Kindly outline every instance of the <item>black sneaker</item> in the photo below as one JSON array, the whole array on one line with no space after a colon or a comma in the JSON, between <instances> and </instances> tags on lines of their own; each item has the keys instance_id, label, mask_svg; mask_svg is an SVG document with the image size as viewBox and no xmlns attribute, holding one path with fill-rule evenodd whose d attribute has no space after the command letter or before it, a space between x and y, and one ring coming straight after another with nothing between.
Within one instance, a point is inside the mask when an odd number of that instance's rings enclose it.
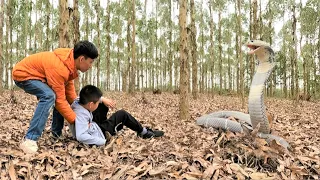
<instances>
[{"instance_id":1,"label":"black sneaker","mask_svg":"<svg viewBox=\"0 0 320 180\"><path fill-rule=\"evenodd\" d=\"M160 130L153 130L149 128L145 128L147 129L147 133L143 135L139 134L137 135L144 139L146 139L156 137L160 137L164 135L164 132Z\"/></svg>"}]
</instances>

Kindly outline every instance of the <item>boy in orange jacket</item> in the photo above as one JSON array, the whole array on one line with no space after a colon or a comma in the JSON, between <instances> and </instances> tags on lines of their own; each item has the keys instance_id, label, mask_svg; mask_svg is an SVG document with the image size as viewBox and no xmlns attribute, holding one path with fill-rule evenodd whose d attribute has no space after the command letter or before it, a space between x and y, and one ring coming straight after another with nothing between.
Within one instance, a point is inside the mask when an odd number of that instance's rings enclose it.
<instances>
[{"instance_id":1,"label":"boy in orange jacket","mask_svg":"<svg viewBox=\"0 0 320 180\"><path fill-rule=\"evenodd\" d=\"M51 130L54 136L59 137L62 133L64 122L64 117L69 123L73 124L75 120L76 115L69 105L77 98L73 80L78 77L78 70L85 72L92 67L94 60L98 56L98 52L94 44L88 41L80 41L75 45L73 49L67 48L60 48L56 49L52 52L42 52L31 55L23 59L14 66L12 75L16 85L24 90L24 91L37 97L39 101L24 140L20 145L20 148L26 153L35 153L38 149L37 142L43 131L49 115L50 109L54 106Z\"/></svg>"}]
</instances>

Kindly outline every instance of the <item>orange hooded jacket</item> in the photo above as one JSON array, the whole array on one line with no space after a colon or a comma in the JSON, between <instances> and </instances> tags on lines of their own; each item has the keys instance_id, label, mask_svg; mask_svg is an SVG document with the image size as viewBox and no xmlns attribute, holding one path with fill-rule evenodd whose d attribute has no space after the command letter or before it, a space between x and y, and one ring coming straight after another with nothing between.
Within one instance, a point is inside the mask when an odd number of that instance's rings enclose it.
<instances>
[{"instance_id":1,"label":"orange hooded jacket","mask_svg":"<svg viewBox=\"0 0 320 180\"><path fill-rule=\"evenodd\" d=\"M14 66L12 75L15 81L23 81L32 79L35 80L40 80L45 83L55 92L56 96L55 108L59 111L64 118L70 123L74 123L76 115L71 108L70 105L77 97L73 81L78 75L73 54L73 49L65 48L60 48L50 52L42 52L28 56L19 62Z\"/></svg>"}]
</instances>

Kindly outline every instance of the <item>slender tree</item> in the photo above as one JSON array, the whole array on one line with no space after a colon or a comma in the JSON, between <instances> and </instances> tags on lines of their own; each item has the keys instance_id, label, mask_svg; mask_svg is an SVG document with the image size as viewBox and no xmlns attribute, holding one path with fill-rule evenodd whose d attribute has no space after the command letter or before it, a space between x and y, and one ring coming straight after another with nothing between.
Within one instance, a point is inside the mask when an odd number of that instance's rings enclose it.
<instances>
[{"instance_id":1,"label":"slender tree","mask_svg":"<svg viewBox=\"0 0 320 180\"><path fill-rule=\"evenodd\" d=\"M221 34L222 28L221 15L222 11L221 7L219 7L218 18L218 41L219 57L219 79L220 77L219 83L220 87L219 85L219 93L221 96L222 92L222 87L223 79L222 81L223 76L222 69L223 65L222 67L222 39Z\"/></svg>"},{"instance_id":2,"label":"slender tree","mask_svg":"<svg viewBox=\"0 0 320 180\"><path fill-rule=\"evenodd\" d=\"M168 0L169 12L169 35L168 37L169 41L168 64L169 79L168 90L170 91L172 90L173 76L172 70L173 62L173 51L172 34L173 29L172 16L172 1L170 0Z\"/></svg>"},{"instance_id":3,"label":"slender tree","mask_svg":"<svg viewBox=\"0 0 320 180\"><path fill-rule=\"evenodd\" d=\"M180 107L180 119L185 120L189 118L188 89L188 81L186 77L188 72L187 65L187 51L188 53L187 46L187 33L186 26L187 4L187 0L180 0L179 3L179 16L180 36L180 48L179 46L180 54Z\"/></svg>"},{"instance_id":4,"label":"slender tree","mask_svg":"<svg viewBox=\"0 0 320 180\"><path fill-rule=\"evenodd\" d=\"M67 5L67 0L59 0L59 10L60 14L59 19L59 47L68 47L69 37L68 31L69 27L68 28L69 13Z\"/></svg>"},{"instance_id":5,"label":"slender tree","mask_svg":"<svg viewBox=\"0 0 320 180\"><path fill-rule=\"evenodd\" d=\"M242 40L241 17L241 10L242 0L237 0L237 31L238 41L236 42L237 44L238 59L239 63L239 79L240 89L239 87L241 97L242 107L244 107L244 71L242 55L241 48L242 44Z\"/></svg>"},{"instance_id":6,"label":"slender tree","mask_svg":"<svg viewBox=\"0 0 320 180\"><path fill-rule=\"evenodd\" d=\"M209 49L210 53L209 58L210 56L210 69L211 75L212 91L212 97L214 93L214 77L215 79L214 72L215 65L214 50L214 22L213 13L213 9L214 3L213 5L213 0L211 0L210 3L209 7L210 19L209 23L210 25L210 40L209 38L210 43L210 47Z\"/></svg>"},{"instance_id":7,"label":"slender tree","mask_svg":"<svg viewBox=\"0 0 320 180\"><path fill-rule=\"evenodd\" d=\"M97 14L96 19L96 23L97 39L97 48L99 52L100 53L101 53L100 48L101 44L100 37L101 32L100 31L100 15L101 17L100 8L101 10L100 4L100 0L96 0L95 9ZM97 60L96 64L97 68L96 75L96 83L98 87L102 86L100 84L100 73L101 67L100 69L101 56L98 56L96 62Z\"/></svg>"},{"instance_id":8,"label":"slender tree","mask_svg":"<svg viewBox=\"0 0 320 180\"><path fill-rule=\"evenodd\" d=\"M74 30L73 35L74 35L73 39L73 43L74 45L80 41L80 28L79 24L80 20L79 5L79 4L78 0L74 0L73 3L74 3L73 6L74 6L73 9L73 32ZM76 92L79 92L80 88L80 84L79 77L78 77L73 81L75 82L75 86Z\"/></svg>"},{"instance_id":9,"label":"slender tree","mask_svg":"<svg viewBox=\"0 0 320 180\"><path fill-rule=\"evenodd\" d=\"M135 36L136 32L135 27L136 29L135 20L136 22L135 17L135 0L132 0L132 17L131 15L132 21L131 19L132 27L132 45L131 43L132 48L131 57L132 55L131 66L131 72L130 74L131 78L129 86L129 93L133 94L135 90L135 86L136 70L136 57L135 46L136 48L135 41Z\"/></svg>"},{"instance_id":10,"label":"slender tree","mask_svg":"<svg viewBox=\"0 0 320 180\"><path fill-rule=\"evenodd\" d=\"M197 31L196 33L195 20L195 13L194 0L190 0L190 4L191 14L190 12L191 18L191 43L192 49L191 47L192 65L192 95L195 100L197 97L197 76L198 72L197 71L198 66L197 65L197 50L196 37Z\"/></svg>"},{"instance_id":11,"label":"slender tree","mask_svg":"<svg viewBox=\"0 0 320 180\"><path fill-rule=\"evenodd\" d=\"M4 0L0 0L0 42L4 42L3 39L3 34L4 18ZM3 78L3 64L4 60L3 49L3 43L0 43L0 92L2 92L3 88L2 80Z\"/></svg>"},{"instance_id":12,"label":"slender tree","mask_svg":"<svg viewBox=\"0 0 320 180\"><path fill-rule=\"evenodd\" d=\"M292 44L294 45L294 49L291 49L291 61L292 69L291 67L292 78L291 87L292 97L297 100L298 100L299 90L298 78L297 63L297 38L296 31L297 25L296 12L296 7L295 2L292 7Z\"/></svg>"},{"instance_id":13,"label":"slender tree","mask_svg":"<svg viewBox=\"0 0 320 180\"><path fill-rule=\"evenodd\" d=\"M106 13L106 90L110 90L110 53L111 47L110 49L111 44L110 27L110 5L109 0L107 0Z\"/></svg>"}]
</instances>

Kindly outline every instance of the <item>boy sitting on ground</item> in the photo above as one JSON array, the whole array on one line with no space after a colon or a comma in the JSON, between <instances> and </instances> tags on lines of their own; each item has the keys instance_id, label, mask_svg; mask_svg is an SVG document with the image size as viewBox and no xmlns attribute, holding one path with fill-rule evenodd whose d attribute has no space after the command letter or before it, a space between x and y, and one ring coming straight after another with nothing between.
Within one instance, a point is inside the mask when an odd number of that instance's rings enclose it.
<instances>
[{"instance_id":1,"label":"boy sitting on ground","mask_svg":"<svg viewBox=\"0 0 320 180\"><path fill-rule=\"evenodd\" d=\"M91 145L104 145L106 142L106 138L107 134L114 135L119 131L125 126L136 132L138 136L145 139L148 138L159 137L163 136L164 132L159 130L153 130L149 128L144 127L130 114L124 110L120 110L111 115L109 119L107 119L108 107L114 108L115 104L112 100L102 97L102 93L100 89L92 85L87 85L81 89L79 99L75 101L71 106L76 114L74 129L71 124L71 130L73 135L80 142Z\"/></svg>"}]
</instances>

